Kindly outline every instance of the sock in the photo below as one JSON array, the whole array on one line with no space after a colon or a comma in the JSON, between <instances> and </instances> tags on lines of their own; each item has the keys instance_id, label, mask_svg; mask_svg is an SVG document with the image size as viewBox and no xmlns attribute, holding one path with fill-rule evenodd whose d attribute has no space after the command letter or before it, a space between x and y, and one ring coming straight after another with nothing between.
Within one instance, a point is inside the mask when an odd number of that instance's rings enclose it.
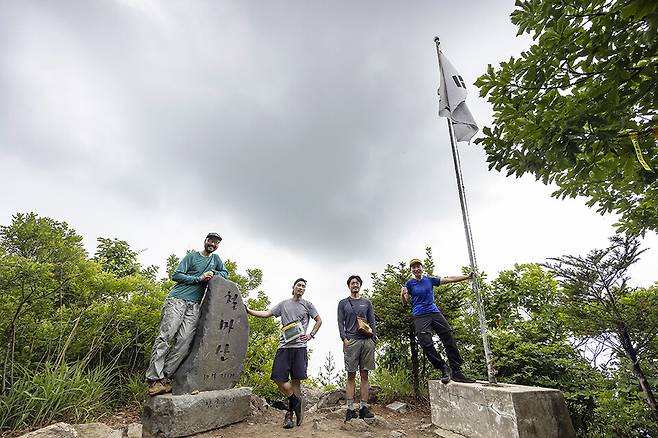
<instances>
[{"instance_id":1,"label":"sock","mask_svg":"<svg viewBox=\"0 0 658 438\"><path fill-rule=\"evenodd\" d=\"M353 401L352 399L348 399L347 402L347 409L350 410L354 410Z\"/></svg>"},{"instance_id":2,"label":"sock","mask_svg":"<svg viewBox=\"0 0 658 438\"><path fill-rule=\"evenodd\" d=\"M292 395L288 397L289 403L288 410L291 411L293 410L296 405L298 401L298 397L293 393Z\"/></svg>"},{"instance_id":3,"label":"sock","mask_svg":"<svg viewBox=\"0 0 658 438\"><path fill-rule=\"evenodd\" d=\"M360 408L363 408L367 406L367 402L362 400L360 402Z\"/></svg>"}]
</instances>

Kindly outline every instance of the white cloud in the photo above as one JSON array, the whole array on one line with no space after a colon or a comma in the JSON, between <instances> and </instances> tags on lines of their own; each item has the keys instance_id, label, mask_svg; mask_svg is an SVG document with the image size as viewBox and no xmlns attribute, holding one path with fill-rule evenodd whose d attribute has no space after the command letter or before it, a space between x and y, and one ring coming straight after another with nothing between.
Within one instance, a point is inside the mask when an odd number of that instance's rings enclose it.
<instances>
[{"instance_id":1,"label":"white cloud","mask_svg":"<svg viewBox=\"0 0 658 438\"><path fill-rule=\"evenodd\" d=\"M5 184L0 185L0 223L7 224L14 212L31 211L67 222L82 235L91 254L97 237L118 237L143 250L141 262L163 266L167 255L198 246L209 230L222 233L221 257L237 260L241 268L260 267L264 272L264 288L274 303L290 295L290 282L301 275L309 280L307 297L316 304L325 321L310 366L316 373L329 349L342 362L335 318L337 300L347 294L345 278L358 272L370 287L369 273L421 254L432 245L440 274L455 274L468 262L445 121L437 117L438 70L433 38L439 34L444 50L469 84L487 67L527 47L527 38L517 39L508 18L513 2L505 8L486 2L466 2L450 10L447 2L288 2L266 3L200 2L170 3L125 0L114 2L3 3L0 24L7 38L0 40L0 51L6 54L0 76L0 156ZM598 215L580 200L560 201L550 198L551 190L530 178L510 179L486 169L485 156L478 146L460 146L479 267L491 275L518 262L542 261L547 257L584 252L606 245L615 219ZM658 250L654 234L646 240L653 248L633 270L634 281L645 286L653 282ZM482 125L490 121L491 109L471 88L468 105Z\"/></svg>"}]
</instances>

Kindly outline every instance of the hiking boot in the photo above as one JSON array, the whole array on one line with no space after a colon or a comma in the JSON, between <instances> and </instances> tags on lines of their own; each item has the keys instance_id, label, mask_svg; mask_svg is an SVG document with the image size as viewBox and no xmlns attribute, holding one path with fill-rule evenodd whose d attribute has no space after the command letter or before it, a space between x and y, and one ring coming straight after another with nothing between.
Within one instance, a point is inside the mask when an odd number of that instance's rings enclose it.
<instances>
[{"instance_id":1,"label":"hiking boot","mask_svg":"<svg viewBox=\"0 0 658 438\"><path fill-rule=\"evenodd\" d=\"M447 384L450 382L451 378L451 370L449 366L448 365L444 365L444 366L440 368L441 374L441 378L440 380L442 384Z\"/></svg>"},{"instance_id":2,"label":"hiking boot","mask_svg":"<svg viewBox=\"0 0 658 438\"><path fill-rule=\"evenodd\" d=\"M299 396L296 406L294 407L294 411L296 418L296 426L300 426L303 420L304 416L304 397Z\"/></svg>"},{"instance_id":3,"label":"hiking boot","mask_svg":"<svg viewBox=\"0 0 658 438\"><path fill-rule=\"evenodd\" d=\"M467 383L474 383L477 381L473 378L465 375L460 371L454 371L452 374L452 380L456 382Z\"/></svg>"},{"instance_id":4,"label":"hiking boot","mask_svg":"<svg viewBox=\"0 0 658 438\"><path fill-rule=\"evenodd\" d=\"M346 423L354 419L358 418L358 415L354 409L347 409L346 414L345 420L344 422Z\"/></svg>"},{"instance_id":5,"label":"hiking boot","mask_svg":"<svg viewBox=\"0 0 658 438\"><path fill-rule=\"evenodd\" d=\"M374 414L370 412L368 408L365 406L364 406L360 408L359 413L359 418L361 419L370 418L374 418Z\"/></svg>"},{"instance_id":6,"label":"hiking boot","mask_svg":"<svg viewBox=\"0 0 658 438\"><path fill-rule=\"evenodd\" d=\"M154 381L150 382L147 391L149 396L154 396L171 392L171 385L163 380Z\"/></svg>"},{"instance_id":7,"label":"hiking boot","mask_svg":"<svg viewBox=\"0 0 658 438\"><path fill-rule=\"evenodd\" d=\"M285 415L283 424L283 428L288 429L290 429L294 427L293 418L293 412L291 411L287 411Z\"/></svg>"}]
</instances>

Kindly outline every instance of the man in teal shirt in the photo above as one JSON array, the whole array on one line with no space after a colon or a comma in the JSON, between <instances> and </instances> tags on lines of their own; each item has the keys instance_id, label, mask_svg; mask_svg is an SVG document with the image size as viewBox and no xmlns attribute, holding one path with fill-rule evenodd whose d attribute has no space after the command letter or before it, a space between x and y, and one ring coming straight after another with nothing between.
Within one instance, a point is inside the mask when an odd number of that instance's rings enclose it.
<instances>
[{"instance_id":1,"label":"man in teal shirt","mask_svg":"<svg viewBox=\"0 0 658 438\"><path fill-rule=\"evenodd\" d=\"M200 311L200 304L207 286L208 281L216 274L228 279L228 272L219 256L213 253L217 248L222 239L217 233L209 233L204 242L204 250L189 252L182 260L172 276L176 284L165 301L162 312L159 331L152 350L149 367L146 373L146 378L149 384L148 394L152 396L172 391L169 380L187 354L195 333Z\"/></svg>"}]
</instances>

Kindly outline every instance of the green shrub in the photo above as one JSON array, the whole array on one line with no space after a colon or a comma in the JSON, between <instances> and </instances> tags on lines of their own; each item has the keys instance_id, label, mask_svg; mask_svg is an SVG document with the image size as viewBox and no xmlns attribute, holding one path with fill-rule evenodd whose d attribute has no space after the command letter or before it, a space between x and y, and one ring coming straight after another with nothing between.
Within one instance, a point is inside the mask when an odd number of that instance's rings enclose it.
<instances>
[{"instance_id":1,"label":"green shrub","mask_svg":"<svg viewBox=\"0 0 658 438\"><path fill-rule=\"evenodd\" d=\"M409 370L399 368L392 371L383 367L375 368L372 378L372 384L380 387L381 391L378 396L378 402L387 403L399 398L406 397L410 397L414 396L413 384Z\"/></svg>"},{"instance_id":2,"label":"green shrub","mask_svg":"<svg viewBox=\"0 0 658 438\"><path fill-rule=\"evenodd\" d=\"M120 376L120 383L117 389L117 392L113 401L117 406L136 406L141 410L143 406L144 397L147 389L147 384L143 373L136 373L126 376Z\"/></svg>"},{"instance_id":3,"label":"green shrub","mask_svg":"<svg viewBox=\"0 0 658 438\"><path fill-rule=\"evenodd\" d=\"M15 368L19 375L10 391L4 396L0 397L0 429L12 429L39 426L58 421L84 422L108 410L111 398L112 378L112 368L100 366L89 371L79 364L55 366L47 362L43 367L37 370L32 370L22 367Z\"/></svg>"}]
</instances>

